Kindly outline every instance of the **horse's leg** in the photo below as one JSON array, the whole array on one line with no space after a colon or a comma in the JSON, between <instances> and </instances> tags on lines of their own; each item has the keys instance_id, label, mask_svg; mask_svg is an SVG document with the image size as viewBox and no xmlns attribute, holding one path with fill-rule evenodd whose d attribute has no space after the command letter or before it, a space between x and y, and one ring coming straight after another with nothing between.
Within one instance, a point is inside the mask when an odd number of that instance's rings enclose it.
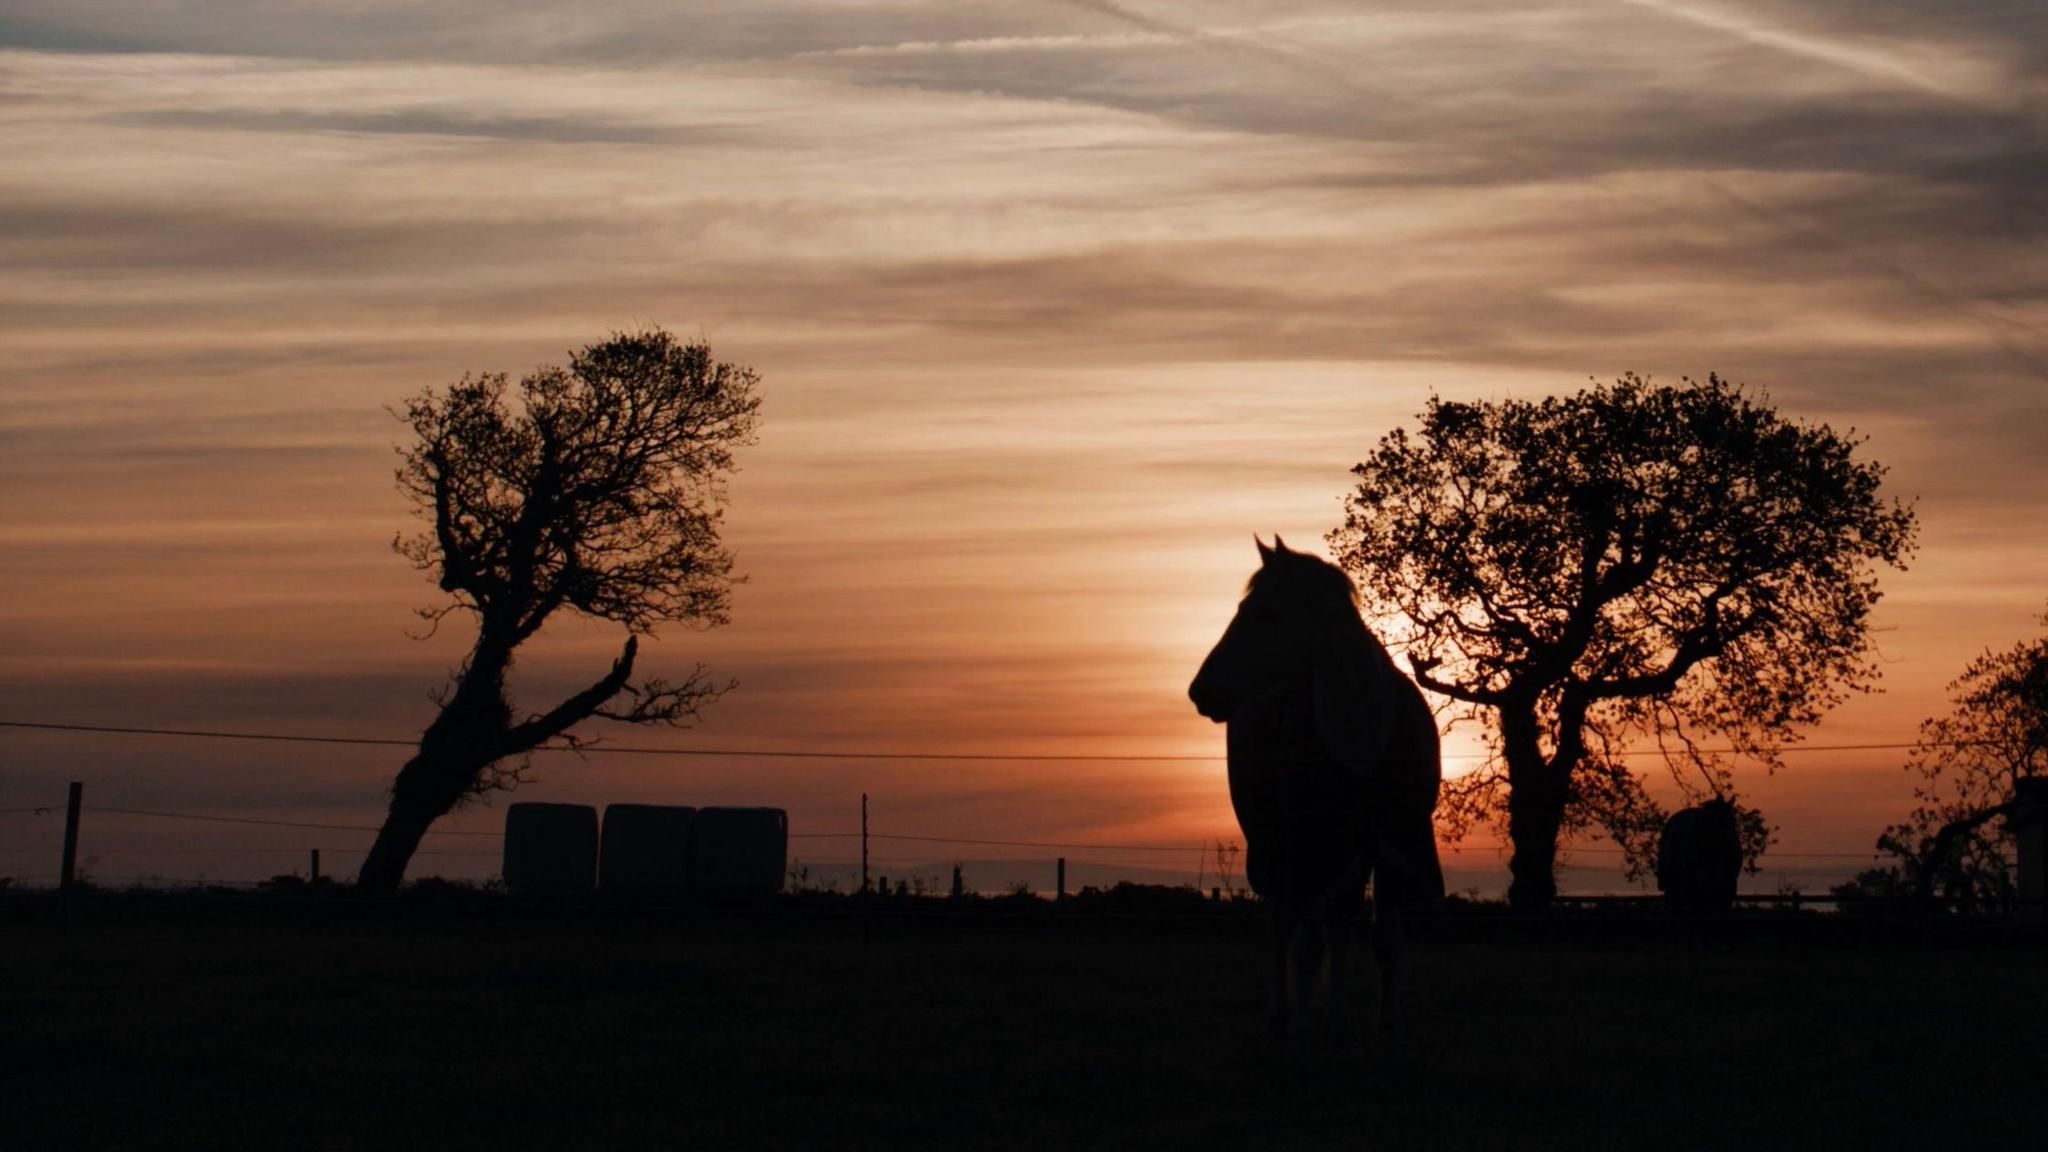
<instances>
[{"instance_id":1,"label":"horse's leg","mask_svg":"<svg viewBox=\"0 0 2048 1152\"><path fill-rule=\"evenodd\" d=\"M1328 958L1326 966L1327 993L1326 1014L1326 1029L1332 1048L1342 1051L1349 1032L1346 1005L1346 974L1348 950L1356 922L1349 916L1334 917L1326 922Z\"/></svg>"},{"instance_id":2,"label":"horse's leg","mask_svg":"<svg viewBox=\"0 0 2048 1152\"><path fill-rule=\"evenodd\" d=\"M1400 994L1404 983L1405 935L1400 911L1383 903L1376 895L1373 909L1372 948L1379 968L1381 988L1380 1023L1382 1031L1391 1034L1398 1032L1401 1018Z\"/></svg>"},{"instance_id":3,"label":"horse's leg","mask_svg":"<svg viewBox=\"0 0 2048 1152\"><path fill-rule=\"evenodd\" d=\"M1318 980L1324 969L1325 948L1324 925L1319 919L1297 918L1295 922L1293 960L1292 1038L1298 1055L1305 1055L1308 1045L1318 1039L1323 1029L1319 1012Z\"/></svg>"},{"instance_id":4,"label":"horse's leg","mask_svg":"<svg viewBox=\"0 0 2048 1152\"><path fill-rule=\"evenodd\" d=\"M1288 988L1292 934L1290 923L1280 912L1276 904L1269 904L1267 914L1272 963L1269 990L1269 1027L1276 1043L1284 1044L1288 1037L1289 1006L1288 1001Z\"/></svg>"}]
</instances>

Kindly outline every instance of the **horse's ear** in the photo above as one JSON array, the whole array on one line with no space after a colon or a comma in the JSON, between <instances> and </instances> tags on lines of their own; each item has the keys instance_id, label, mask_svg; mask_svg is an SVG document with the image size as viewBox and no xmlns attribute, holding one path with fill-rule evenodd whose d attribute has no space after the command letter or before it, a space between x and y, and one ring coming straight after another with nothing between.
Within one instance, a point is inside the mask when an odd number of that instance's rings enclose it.
<instances>
[{"instance_id":1,"label":"horse's ear","mask_svg":"<svg viewBox=\"0 0 2048 1152\"><path fill-rule=\"evenodd\" d=\"M1384 753L1391 726L1387 713L1393 699L1383 683L1382 657L1361 626L1354 633L1348 630L1326 649L1314 670L1312 686L1314 718L1318 733L1329 755L1340 762L1347 772L1364 775Z\"/></svg>"},{"instance_id":2,"label":"horse's ear","mask_svg":"<svg viewBox=\"0 0 2048 1152\"><path fill-rule=\"evenodd\" d=\"M1262 564L1270 562L1274 554L1273 550L1271 549L1255 534L1254 541L1261 559Z\"/></svg>"},{"instance_id":3,"label":"horse's ear","mask_svg":"<svg viewBox=\"0 0 2048 1152\"><path fill-rule=\"evenodd\" d=\"M1290 551L1284 543L1284 539L1276 533L1274 541L1274 552L1281 554L1286 554Z\"/></svg>"}]
</instances>

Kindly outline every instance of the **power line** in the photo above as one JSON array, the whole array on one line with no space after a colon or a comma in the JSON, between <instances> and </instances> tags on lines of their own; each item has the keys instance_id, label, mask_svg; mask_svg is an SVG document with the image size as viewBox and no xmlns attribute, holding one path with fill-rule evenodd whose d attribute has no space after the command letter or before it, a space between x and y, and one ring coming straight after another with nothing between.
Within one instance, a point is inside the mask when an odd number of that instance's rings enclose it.
<instances>
[{"instance_id":1,"label":"power line","mask_svg":"<svg viewBox=\"0 0 2048 1152\"><path fill-rule=\"evenodd\" d=\"M1008 762L1223 762L1222 755L1064 754L921 752L869 751L865 752L783 749L673 748L631 745L540 745L523 752L570 752L592 754L830 760L991 761ZM0 728L65 732L336 745L414 748L420 742L408 739L141 727L0 720Z\"/></svg>"},{"instance_id":2,"label":"power line","mask_svg":"<svg viewBox=\"0 0 2048 1152\"><path fill-rule=\"evenodd\" d=\"M800 749L668 748L638 745L540 745L525 752L572 752L581 754L776 759L871 761L1075 763L1223 763L1228 757L1221 754L1106 754L996 753L909 751L845 751ZM165 728L0 720L0 728L55 732L379 747L417 747L418 740L289 733ZM1796 744L1773 750L1775 754L1859 751L1902 750L1924 747L1964 747L1995 743L1984 740L1846 743L1821 745ZM1609 757L1665 756L1663 749L1630 749L1604 753ZM1732 747L1696 748L1697 753L1744 755L1750 751ZM1484 753L1448 753L1445 760L1485 760L1489 755Z\"/></svg>"},{"instance_id":3,"label":"power line","mask_svg":"<svg viewBox=\"0 0 2048 1152\"><path fill-rule=\"evenodd\" d=\"M870 833L871 839L943 844L1089 850L1177 853L1214 851L1206 840L1200 845L1140 845L1091 842L1041 841L955 837L914 834ZM106 814L271 827L333 831L378 832L378 826L280 820L106 806L84 805L82 811ZM1778 858L1875 860L1877 852L1814 852L1770 850L1763 855ZM1485 846L1450 845L1438 848L1442 856L1496 854L1511 851L1511 845ZM503 832L482 830L428 829L425 835L503 838ZM852 839L862 835L857 831L787 833L787 839ZM1623 856L1620 848L1560 846L1560 851L1581 856ZM0 815L52 811L48 807L0 810ZM285 851L294 849L236 849L226 848L195 851ZM425 854L457 854L444 851Z\"/></svg>"},{"instance_id":4,"label":"power line","mask_svg":"<svg viewBox=\"0 0 2048 1152\"><path fill-rule=\"evenodd\" d=\"M84 805L82 811L110 814L250 825L321 830L371 832L381 831L377 826L270 820L254 818ZM429 829L423 834L436 835L502 837L503 832Z\"/></svg>"},{"instance_id":5,"label":"power line","mask_svg":"<svg viewBox=\"0 0 2048 1152\"><path fill-rule=\"evenodd\" d=\"M236 846L190 847L170 846L134 847L106 847L94 844L81 853L88 856L111 855L200 855L223 854L303 855L308 851L308 846ZM466 856L500 858L501 852L493 850L442 849L422 848L414 852L415 856ZM0 847L0 855L46 855L50 850L46 847ZM335 848L323 846L319 850L337 855L362 853L360 849Z\"/></svg>"},{"instance_id":6,"label":"power line","mask_svg":"<svg viewBox=\"0 0 2048 1152\"><path fill-rule=\"evenodd\" d=\"M1049 842L942 837L918 835L873 833L871 839L991 846L1003 846L1070 849L1169 852L1183 854L1193 851L1209 851L1206 845L1165 846L1161 845L1129 845L1071 842Z\"/></svg>"}]
</instances>

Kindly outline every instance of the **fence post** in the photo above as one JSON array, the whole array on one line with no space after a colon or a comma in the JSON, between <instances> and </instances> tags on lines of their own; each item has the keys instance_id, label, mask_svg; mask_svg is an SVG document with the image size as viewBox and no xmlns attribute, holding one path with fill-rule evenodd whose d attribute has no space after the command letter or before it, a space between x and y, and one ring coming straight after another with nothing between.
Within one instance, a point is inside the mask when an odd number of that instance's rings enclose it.
<instances>
[{"instance_id":1,"label":"fence post","mask_svg":"<svg viewBox=\"0 0 2048 1152\"><path fill-rule=\"evenodd\" d=\"M861 796L861 849L862 853L861 876L861 887L858 899L861 915L863 950L872 945L872 898L869 881L869 833L868 796L864 791Z\"/></svg>"},{"instance_id":2,"label":"fence post","mask_svg":"<svg viewBox=\"0 0 2048 1152\"><path fill-rule=\"evenodd\" d=\"M69 783L67 810L60 874L60 890L69 890L74 886L77 845L83 787L82 782L74 781Z\"/></svg>"},{"instance_id":3,"label":"fence post","mask_svg":"<svg viewBox=\"0 0 2048 1152\"><path fill-rule=\"evenodd\" d=\"M1056 877L1056 900L1063 901L1066 897L1066 858L1062 856L1057 858Z\"/></svg>"},{"instance_id":4,"label":"fence post","mask_svg":"<svg viewBox=\"0 0 2048 1152\"><path fill-rule=\"evenodd\" d=\"M320 859L320 849L314 847L310 852L309 884L316 884L321 880Z\"/></svg>"},{"instance_id":5,"label":"fence post","mask_svg":"<svg viewBox=\"0 0 2048 1152\"><path fill-rule=\"evenodd\" d=\"M2013 814L2008 818L2008 826L2016 841L2018 910L2019 918L2025 922L2040 923L2048 917L2043 901L2048 893L2048 833L2048 780L2026 778L2015 781Z\"/></svg>"}]
</instances>

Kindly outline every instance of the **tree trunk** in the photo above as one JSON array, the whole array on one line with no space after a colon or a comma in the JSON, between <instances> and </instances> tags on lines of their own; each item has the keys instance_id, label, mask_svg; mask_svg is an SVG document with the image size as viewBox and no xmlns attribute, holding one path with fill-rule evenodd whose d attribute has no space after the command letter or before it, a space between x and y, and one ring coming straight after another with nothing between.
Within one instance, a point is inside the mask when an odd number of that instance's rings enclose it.
<instances>
[{"instance_id":1,"label":"tree trunk","mask_svg":"<svg viewBox=\"0 0 2048 1152\"><path fill-rule=\"evenodd\" d=\"M422 753L408 762L394 780L390 809L357 876L357 890L366 894L383 896L395 893L415 852L432 822L450 811L473 787L480 764L473 756L460 759L441 758Z\"/></svg>"},{"instance_id":2,"label":"tree trunk","mask_svg":"<svg viewBox=\"0 0 2048 1152\"><path fill-rule=\"evenodd\" d=\"M431 821L411 818L403 819L394 813L388 815L359 871L356 884L359 892L381 896L393 894L402 882L405 871Z\"/></svg>"},{"instance_id":3,"label":"tree trunk","mask_svg":"<svg viewBox=\"0 0 2048 1152\"><path fill-rule=\"evenodd\" d=\"M1508 766L1509 786L1508 809L1511 846L1509 904L1516 911L1538 911L1548 907L1556 896L1555 865L1558 838L1562 825L1569 778L1542 755L1533 709L1526 711L1502 709L1503 749Z\"/></svg>"},{"instance_id":4,"label":"tree trunk","mask_svg":"<svg viewBox=\"0 0 2048 1152\"><path fill-rule=\"evenodd\" d=\"M630 636L606 677L540 716L515 726L504 692L504 678L511 659L511 645L497 640L504 628L487 622L455 691L423 736L419 751L394 779L388 815L358 875L358 890L372 895L394 893L429 826L482 786L484 770L491 764L534 748L591 716L622 689L632 670L638 639Z\"/></svg>"},{"instance_id":5,"label":"tree trunk","mask_svg":"<svg viewBox=\"0 0 2048 1152\"><path fill-rule=\"evenodd\" d=\"M1510 860L1511 880L1508 896L1510 906L1517 911L1539 911L1547 907L1556 897L1555 862L1557 841L1562 822L1562 804L1529 796L1530 791L1551 791L1512 785L1509 806L1509 833L1513 848Z\"/></svg>"}]
</instances>

